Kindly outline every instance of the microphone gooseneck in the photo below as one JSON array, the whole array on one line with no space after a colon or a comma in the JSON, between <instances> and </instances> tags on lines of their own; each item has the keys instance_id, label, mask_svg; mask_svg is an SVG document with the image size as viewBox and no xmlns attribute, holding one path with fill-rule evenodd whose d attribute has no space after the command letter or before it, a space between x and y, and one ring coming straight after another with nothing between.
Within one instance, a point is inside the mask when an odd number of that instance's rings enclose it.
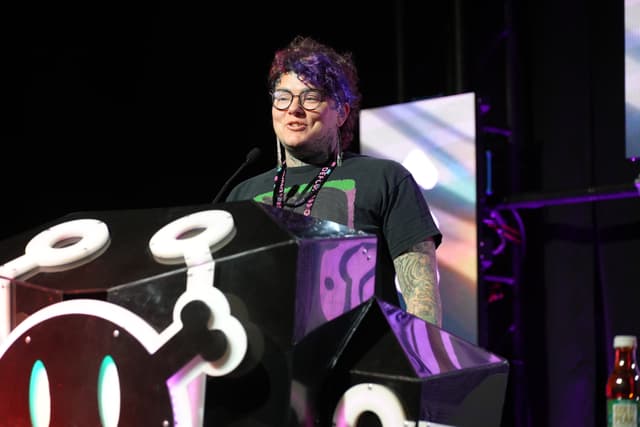
<instances>
[{"instance_id":1,"label":"microphone gooseneck","mask_svg":"<svg viewBox=\"0 0 640 427\"><path fill-rule=\"evenodd\" d=\"M247 166L253 163L260 157L261 151L259 147L253 147L247 154L245 160L235 172L231 176L224 184L211 203L215 204L220 200L227 190L229 186L242 170Z\"/></svg>"}]
</instances>

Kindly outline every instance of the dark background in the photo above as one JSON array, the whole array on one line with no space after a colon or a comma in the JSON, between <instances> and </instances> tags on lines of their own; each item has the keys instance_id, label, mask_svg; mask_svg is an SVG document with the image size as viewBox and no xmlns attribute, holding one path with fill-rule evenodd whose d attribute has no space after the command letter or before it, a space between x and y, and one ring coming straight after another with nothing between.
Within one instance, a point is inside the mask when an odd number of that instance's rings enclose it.
<instances>
[{"instance_id":1,"label":"dark background","mask_svg":"<svg viewBox=\"0 0 640 427\"><path fill-rule=\"evenodd\" d=\"M275 165L275 143L271 128L266 77L272 54L297 34L311 35L343 51L351 51L360 70L363 108L472 91L478 98L478 183L480 251L480 345L509 359L511 370L503 417L503 426L596 426L605 424L604 382L611 363L613 334L640 334L638 307L640 292L640 202L632 182L639 177L639 166L624 157L623 1L404 1L398 0L368 3L342 2L185 5L51 7L5 10L1 15L3 112L1 125L3 194L0 239L75 211L175 206L210 202L254 146L262 148L262 157L239 176L238 180ZM498 250L500 240L510 228L519 236ZM488 170L494 194L486 194Z\"/></svg>"},{"instance_id":2,"label":"dark background","mask_svg":"<svg viewBox=\"0 0 640 427\"><path fill-rule=\"evenodd\" d=\"M448 65L455 53L453 43L452 5L405 5L388 2L365 8L330 0L319 5L282 9L269 5L227 4L223 7L152 7L23 10L5 15L5 73L8 113L2 130L5 150L11 150L12 167L19 171L12 181L20 202L33 197L41 212L15 218L17 228L76 209L158 206L210 202L225 180L241 164L250 148L257 145L264 151L259 163L242 178L275 164L275 142L271 129L270 105L266 78L273 52L288 43L295 34L311 35L343 51L350 50L362 71L361 82L365 108L451 92ZM437 26L424 25L437 16ZM13 232L13 227L3 227L2 233Z\"/></svg>"}]
</instances>

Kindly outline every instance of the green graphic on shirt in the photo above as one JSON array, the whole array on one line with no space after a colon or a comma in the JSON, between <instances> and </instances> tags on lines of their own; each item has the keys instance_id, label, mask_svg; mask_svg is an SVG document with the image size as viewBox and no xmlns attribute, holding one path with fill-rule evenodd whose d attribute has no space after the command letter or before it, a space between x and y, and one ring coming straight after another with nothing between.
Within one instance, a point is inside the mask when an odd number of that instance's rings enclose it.
<instances>
[{"instance_id":1,"label":"green graphic on shirt","mask_svg":"<svg viewBox=\"0 0 640 427\"><path fill-rule=\"evenodd\" d=\"M352 179L343 179L341 180L331 180L325 183L318 195L317 201L314 205L312 211L312 215L320 218L336 222L345 225L350 228L354 228L355 201L356 193L356 182ZM253 198L254 201L270 205L273 200L273 193L270 191L258 195ZM298 193L303 193L308 184L302 184L298 190ZM293 210L300 213L306 208L302 205ZM288 194L292 186L285 187L284 194Z\"/></svg>"},{"instance_id":2,"label":"green graphic on shirt","mask_svg":"<svg viewBox=\"0 0 640 427\"><path fill-rule=\"evenodd\" d=\"M323 188L331 188L340 190L346 193L350 191L355 189L355 180L351 179L344 179L342 180L329 180L324 184ZM254 201L262 203L271 203L272 199L273 193L274 192L271 191L256 195L253 199ZM298 192L304 192L308 186L308 184L302 184L299 188ZM291 186L285 188L284 194L286 194L291 190Z\"/></svg>"}]
</instances>

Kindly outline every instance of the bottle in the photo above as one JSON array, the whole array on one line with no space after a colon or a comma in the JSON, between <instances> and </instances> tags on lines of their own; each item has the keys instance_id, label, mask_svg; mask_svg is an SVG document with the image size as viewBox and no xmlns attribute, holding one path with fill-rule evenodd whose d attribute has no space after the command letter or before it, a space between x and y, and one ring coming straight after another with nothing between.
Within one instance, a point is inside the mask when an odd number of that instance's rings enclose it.
<instances>
[{"instance_id":1,"label":"bottle","mask_svg":"<svg viewBox=\"0 0 640 427\"><path fill-rule=\"evenodd\" d=\"M636 362L637 340L636 336L628 335L616 335L613 344L615 355L613 369L607 380L606 387L607 409L607 427L636 427L640 426L639 407L640 402L638 394L640 387L638 384L639 378L639 372Z\"/></svg>"}]
</instances>

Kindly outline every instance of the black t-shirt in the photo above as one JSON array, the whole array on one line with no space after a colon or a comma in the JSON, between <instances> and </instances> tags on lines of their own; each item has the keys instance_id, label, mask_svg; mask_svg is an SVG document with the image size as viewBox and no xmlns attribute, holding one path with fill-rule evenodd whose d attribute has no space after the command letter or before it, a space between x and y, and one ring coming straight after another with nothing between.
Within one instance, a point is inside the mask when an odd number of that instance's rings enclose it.
<instances>
[{"instance_id":1,"label":"black t-shirt","mask_svg":"<svg viewBox=\"0 0 640 427\"><path fill-rule=\"evenodd\" d=\"M346 152L342 164L333 170L319 192L313 205L311 216L341 224L353 229L375 234L382 239L392 259L407 251L414 245L428 238L434 238L436 245L440 244L442 236L432 217L430 210L421 190L408 170L396 161ZM275 172L275 168L240 183L228 194L227 201L251 200L272 205ZM314 166L289 167L286 172L284 194L295 200L297 194L302 194L308 186L312 184L320 169ZM302 213L305 208L304 202L295 212ZM289 194L292 187L298 187L296 194Z\"/></svg>"}]
</instances>

